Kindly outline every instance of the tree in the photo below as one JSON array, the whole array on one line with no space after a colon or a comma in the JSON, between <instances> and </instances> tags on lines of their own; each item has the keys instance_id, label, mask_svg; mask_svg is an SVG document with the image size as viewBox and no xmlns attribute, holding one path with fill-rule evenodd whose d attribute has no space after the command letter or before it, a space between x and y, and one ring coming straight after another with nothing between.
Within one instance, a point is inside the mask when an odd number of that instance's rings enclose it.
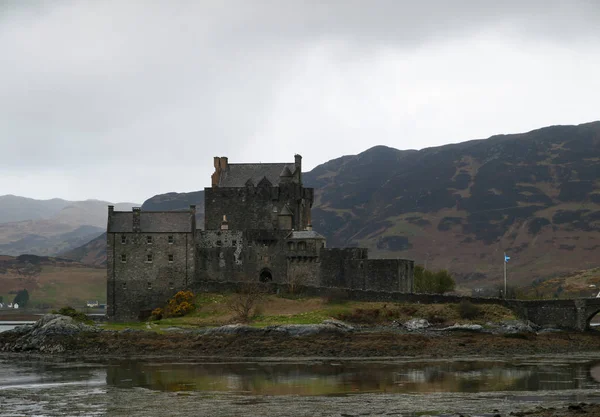
<instances>
[{"instance_id":1,"label":"tree","mask_svg":"<svg viewBox=\"0 0 600 417\"><path fill-rule=\"evenodd\" d=\"M288 274L285 282L289 293L295 295L297 292L300 286L306 285L309 281L310 275L306 272L296 272Z\"/></svg>"},{"instance_id":2,"label":"tree","mask_svg":"<svg viewBox=\"0 0 600 417\"><path fill-rule=\"evenodd\" d=\"M237 290L229 299L227 303L228 308L235 314L234 318L242 322L249 322L252 315L256 312L256 308L264 301L267 291L265 284L258 282L244 282L239 285Z\"/></svg>"},{"instance_id":3,"label":"tree","mask_svg":"<svg viewBox=\"0 0 600 417\"><path fill-rule=\"evenodd\" d=\"M416 265L414 271L414 277L415 291L419 293L444 294L446 292L453 291L455 287L455 281L447 270L440 270L436 272L430 271L419 265Z\"/></svg>"},{"instance_id":4,"label":"tree","mask_svg":"<svg viewBox=\"0 0 600 417\"><path fill-rule=\"evenodd\" d=\"M13 304L18 304L20 308L21 307L25 307L27 304L29 300L29 295L28 290L24 289L19 291L18 291L13 301Z\"/></svg>"}]
</instances>

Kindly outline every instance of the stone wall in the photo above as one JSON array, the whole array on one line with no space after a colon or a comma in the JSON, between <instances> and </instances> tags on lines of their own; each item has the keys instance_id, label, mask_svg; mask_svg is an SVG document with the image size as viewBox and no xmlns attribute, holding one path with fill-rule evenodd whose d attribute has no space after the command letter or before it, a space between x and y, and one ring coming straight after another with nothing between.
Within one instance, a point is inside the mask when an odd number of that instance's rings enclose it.
<instances>
[{"instance_id":1,"label":"stone wall","mask_svg":"<svg viewBox=\"0 0 600 417\"><path fill-rule=\"evenodd\" d=\"M116 320L136 320L141 313L163 305L175 293L190 286L195 276L195 249L193 233L107 233L107 270L108 274L107 285L107 293L108 315ZM127 241L122 243L123 235ZM147 256L152 255L151 262ZM152 239L148 244L148 237Z\"/></svg>"},{"instance_id":2,"label":"stone wall","mask_svg":"<svg viewBox=\"0 0 600 417\"><path fill-rule=\"evenodd\" d=\"M266 271L270 273L272 281L282 283L287 280L287 262L284 236L288 231L269 231L263 230L242 232L230 230L220 230L216 231L199 231L197 235L197 248L198 270L197 281L233 281L238 282L259 281L262 272Z\"/></svg>"},{"instance_id":3,"label":"stone wall","mask_svg":"<svg viewBox=\"0 0 600 417\"><path fill-rule=\"evenodd\" d=\"M278 217L287 205L293 214L293 228L297 230L304 230L308 225L310 208L312 204L314 193L313 189L303 188L300 184L291 183L282 184L278 187L210 188L205 188L205 230L219 230L223 218L226 214L230 229L239 230L261 229L268 230L278 229L280 222Z\"/></svg>"}]
</instances>

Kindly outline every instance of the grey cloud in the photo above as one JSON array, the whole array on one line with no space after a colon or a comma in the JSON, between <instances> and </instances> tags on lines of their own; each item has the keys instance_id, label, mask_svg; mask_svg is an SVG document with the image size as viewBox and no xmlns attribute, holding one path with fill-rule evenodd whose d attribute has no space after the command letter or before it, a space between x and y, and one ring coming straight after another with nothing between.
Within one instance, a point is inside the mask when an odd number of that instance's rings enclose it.
<instances>
[{"instance_id":1,"label":"grey cloud","mask_svg":"<svg viewBox=\"0 0 600 417\"><path fill-rule=\"evenodd\" d=\"M207 185L213 155L229 155L232 161L289 160L295 152L304 154L307 168L339 155L358 152L379 143L402 148L417 148L553 123L586 122L598 100L585 91L599 85L593 71L599 67L600 3L593 1L329 1L222 1L208 2L109 1L3 2L0 9L0 152L0 193L77 198L93 197L111 200L142 200L157 192L195 190ZM558 100L554 103L545 97L550 89ZM48 178L55 178L55 190L46 183Z\"/></svg>"}]
</instances>

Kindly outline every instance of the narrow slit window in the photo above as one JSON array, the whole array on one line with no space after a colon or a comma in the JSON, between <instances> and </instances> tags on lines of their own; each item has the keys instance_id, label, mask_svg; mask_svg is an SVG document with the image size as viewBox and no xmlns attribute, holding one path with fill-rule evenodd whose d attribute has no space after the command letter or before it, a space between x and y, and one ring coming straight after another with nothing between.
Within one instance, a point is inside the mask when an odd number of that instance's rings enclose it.
<instances>
[{"instance_id":1,"label":"narrow slit window","mask_svg":"<svg viewBox=\"0 0 600 417\"><path fill-rule=\"evenodd\" d=\"M122 244L126 244L127 243L127 239L126 235L122 235L121 238L121 242Z\"/></svg>"},{"instance_id":2,"label":"narrow slit window","mask_svg":"<svg viewBox=\"0 0 600 417\"><path fill-rule=\"evenodd\" d=\"M147 244L151 244L153 243L153 239L152 236L147 236Z\"/></svg>"},{"instance_id":3,"label":"narrow slit window","mask_svg":"<svg viewBox=\"0 0 600 417\"><path fill-rule=\"evenodd\" d=\"M237 240L232 240L232 245L233 247L237 247Z\"/></svg>"},{"instance_id":4,"label":"narrow slit window","mask_svg":"<svg viewBox=\"0 0 600 417\"><path fill-rule=\"evenodd\" d=\"M173 282L169 282L169 287L170 289L174 289L174 283Z\"/></svg>"},{"instance_id":5,"label":"narrow slit window","mask_svg":"<svg viewBox=\"0 0 600 417\"><path fill-rule=\"evenodd\" d=\"M174 259L174 255L173 254L169 254L168 257L168 259L169 263L173 263Z\"/></svg>"},{"instance_id":6,"label":"narrow slit window","mask_svg":"<svg viewBox=\"0 0 600 417\"><path fill-rule=\"evenodd\" d=\"M127 255L125 254L121 254L121 261L122 263L126 263L127 259Z\"/></svg>"},{"instance_id":7,"label":"narrow slit window","mask_svg":"<svg viewBox=\"0 0 600 417\"><path fill-rule=\"evenodd\" d=\"M122 284L122 289L127 289L127 284L128 283L124 282Z\"/></svg>"},{"instance_id":8,"label":"narrow slit window","mask_svg":"<svg viewBox=\"0 0 600 417\"><path fill-rule=\"evenodd\" d=\"M152 284L151 282L147 282L147 287L150 291L152 288Z\"/></svg>"},{"instance_id":9,"label":"narrow slit window","mask_svg":"<svg viewBox=\"0 0 600 417\"><path fill-rule=\"evenodd\" d=\"M171 235L169 235L168 238L168 242L169 244L173 244L174 242L174 237Z\"/></svg>"},{"instance_id":10,"label":"narrow slit window","mask_svg":"<svg viewBox=\"0 0 600 417\"><path fill-rule=\"evenodd\" d=\"M146 262L151 263L153 262L153 255L151 254L147 254Z\"/></svg>"}]
</instances>

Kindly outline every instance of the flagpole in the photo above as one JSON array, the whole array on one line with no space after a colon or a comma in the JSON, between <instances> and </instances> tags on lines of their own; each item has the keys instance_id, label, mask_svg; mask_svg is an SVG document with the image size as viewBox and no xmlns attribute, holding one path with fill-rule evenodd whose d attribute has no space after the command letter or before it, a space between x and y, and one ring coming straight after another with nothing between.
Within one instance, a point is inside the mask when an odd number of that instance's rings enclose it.
<instances>
[{"instance_id":1,"label":"flagpole","mask_svg":"<svg viewBox=\"0 0 600 417\"><path fill-rule=\"evenodd\" d=\"M506 253L504 253L504 297L506 300L507 296L507 268Z\"/></svg>"}]
</instances>

